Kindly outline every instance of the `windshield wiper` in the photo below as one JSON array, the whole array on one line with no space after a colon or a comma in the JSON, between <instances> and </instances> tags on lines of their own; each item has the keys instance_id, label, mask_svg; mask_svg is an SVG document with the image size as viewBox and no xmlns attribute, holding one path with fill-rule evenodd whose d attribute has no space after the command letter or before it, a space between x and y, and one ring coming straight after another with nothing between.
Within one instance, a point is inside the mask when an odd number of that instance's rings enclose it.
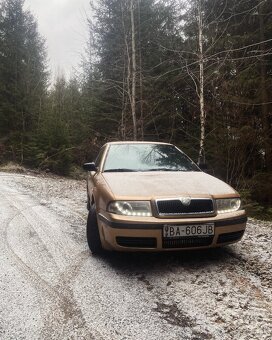
<instances>
[{"instance_id":1,"label":"windshield wiper","mask_svg":"<svg viewBox=\"0 0 272 340\"><path fill-rule=\"evenodd\" d=\"M114 169L109 169L103 171L105 172L136 172L137 170L130 169L124 168L118 168Z\"/></svg>"}]
</instances>

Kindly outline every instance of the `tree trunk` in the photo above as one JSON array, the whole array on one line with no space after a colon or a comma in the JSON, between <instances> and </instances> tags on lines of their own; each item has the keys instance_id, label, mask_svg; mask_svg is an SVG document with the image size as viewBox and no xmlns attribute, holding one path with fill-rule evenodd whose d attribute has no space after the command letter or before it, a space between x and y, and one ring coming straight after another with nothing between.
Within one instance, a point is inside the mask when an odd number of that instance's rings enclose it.
<instances>
[{"instance_id":1,"label":"tree trunk","mask_svg":"<svg viewBox=\"0 0 272 340\"><path fill-rule=\"evenodd\" d=\"M136 57L135 36L135 32L134 11L134 0L131 0L130 6L131 16L131 36L132 56L132 71L131 92L131 109L133 125L133 139L137 141L137 129L136 108Z\"/></svg>"},{"instance_id":2,"label":"tree trunk","mask_svg":"<svg viewBox=\"0 0 272 340\"><path fill-rule=\"evenodd\" d=\"M122 140L126 140L126 118L125 120L126 112L126 106L127 102L125 96L126 98L126 92L131 107L131 58L128 40L127 34L124 17L124 10L122 2L121 3L122 18L122 22L124 37L125 47L124 56L124 60L123 81L123 89L122 87L123 93L122 113L121 124L121 132Z\"/></svg>"},{"instance_id":3,"label":"tree trunk","mask_svg":"<svg viewBox=\"0 0 272 340\"><path fill-rule=\"evenodd\" d=\"M270 133L268 105L268 96L266 84L267 72L266 65L265 56L261 56L260 59L261 81L260 87L261 91L262 111L262 116L263 134L265 154L265 165L267 170L271 170L272 166L272 156L270 140ZM265 53L265 45L264 40L265 42L264 25L264 15L263 4L264 4L263 0L259 0L259 15L260 37L260 43L261 41L260 48L262 53Z\"/></svg>"},{"instance_id":4,"label":"tree trunk","mask_svg":"<svg viewBox=\"0 0 272 340\"><path fill-rule=\"evenodd\" d=\"M124 62L123 79L122 96L122 105L121 122L121 139L124 140L126 139L126 133L125 122L126 104L126 95L125 91L126 77L126 72L125 59L125 55L124 57Z\"/></svg>"},{"instance_id":5,"label":"tree trunk","mask_svg":"<svg viewBox=\"0 0 272 340\"><path fill-rule=\"evenodd\" d=\"M140 4L140 0L138 0L137 4L138 6L138 22L139 32L138 36L139 46L139 68L138 66L139 72L139 85L140 105L140 126L141 136L141 140L144 140L144 130L143 103L143 83L142 64L142 56L141 37L141 21Z\"/></svg>"},{"instance_id":6,"label":"tree trunk","mask_svg":"<svg viewBox=\"0 0 272 340\"><path fill-rule=\"evenodd\" d=\"M200 115L200 143L199 150L198 163L205 163L205 129L206 117L205 113L204 92L204 71L203 48L203 29L202 6L202 0L199 0L198 5L198 34L199 56L199 93Z\"/></svg>"}]
</instances>

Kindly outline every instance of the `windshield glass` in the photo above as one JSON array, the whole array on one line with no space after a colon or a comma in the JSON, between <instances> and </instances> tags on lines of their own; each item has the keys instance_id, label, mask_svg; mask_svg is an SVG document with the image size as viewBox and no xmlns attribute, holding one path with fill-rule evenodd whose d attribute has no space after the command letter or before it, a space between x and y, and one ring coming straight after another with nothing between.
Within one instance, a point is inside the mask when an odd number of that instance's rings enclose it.
<instances>
[{"instance_id":1,"label":"windshield glass","mask_svg":"<svg viewBox=\"0 0 272 340\"><path fill-rule=\"evenodd\" d=\"M165 144L132 144L115 144L110 146L104 166L104 172L113 172L146 171L200 171L198 167L183 153L174 146Z\"/></svg>"}]
</instances>

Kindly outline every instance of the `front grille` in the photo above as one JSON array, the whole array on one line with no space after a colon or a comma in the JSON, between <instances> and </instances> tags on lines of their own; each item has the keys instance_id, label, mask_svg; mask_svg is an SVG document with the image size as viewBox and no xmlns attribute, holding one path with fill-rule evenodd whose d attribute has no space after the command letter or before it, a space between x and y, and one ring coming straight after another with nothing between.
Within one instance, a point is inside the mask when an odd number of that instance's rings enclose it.
<instances>
[{"instance_id":1,"label":"front grille","mask_svg":"<svg viewBox=\"0 0 272 340\"><path fill-rule=\"evenodd\" d=\"M162 244L163 248L184 248L208 246L212 244L213 239L213 235L208 237L185 237L174 239L163 239Z\"/></svg>"},{"instance_id":2,"label":"front grille","mask_svg":"<svg viewBox=\"0 0 272 340\"><path fill-rule=\"evenodd\" d=\"M228 242L233 242L238 240L243 236L244 232L244 230L240 231L234 232L229 233L226 233L219 235L217 242L218 244Z\"/></svg>"},{"instance_id":3,"label":"front grille","mask_svg":"<svg viewBox=\"0 0 272 340\"><path fill-rule=\"evenodd\" d=\"M159 215L172 215L195 214L206 214L211 213L214 211L213 204L213 200L211 199L191 199L190 205L186 205L182 203L180 199L171 199L167 200L156 200Z\"/></svg>"},{"instance_id":4,"label":"front grille","mask_svg":"<svg viewBox=\"0 0 272 340\"><path fill-rule=\"evenodd\" d=\"M146 237L116 237L116 241L119 246L127 247L148 248L156 248L157 246L157 242L156 238Z\"/></svg>"}]
</instances>

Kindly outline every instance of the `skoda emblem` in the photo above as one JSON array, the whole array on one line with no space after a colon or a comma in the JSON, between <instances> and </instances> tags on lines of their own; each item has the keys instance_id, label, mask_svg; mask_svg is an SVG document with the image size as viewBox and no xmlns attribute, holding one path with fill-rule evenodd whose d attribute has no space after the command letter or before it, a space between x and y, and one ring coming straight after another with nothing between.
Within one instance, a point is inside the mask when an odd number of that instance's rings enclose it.
<instances>
[{"instance_id":1,"label":"skoda emblem","mask_svg":"<svg viewBox=\"0 0 272 340\"><path fill-rule=\"evenodd\" d=\"M180 198L181 203L185 206L189 206L191 202L191 198L189 197L184 197Z\"/></svg>"}]
</instances>

